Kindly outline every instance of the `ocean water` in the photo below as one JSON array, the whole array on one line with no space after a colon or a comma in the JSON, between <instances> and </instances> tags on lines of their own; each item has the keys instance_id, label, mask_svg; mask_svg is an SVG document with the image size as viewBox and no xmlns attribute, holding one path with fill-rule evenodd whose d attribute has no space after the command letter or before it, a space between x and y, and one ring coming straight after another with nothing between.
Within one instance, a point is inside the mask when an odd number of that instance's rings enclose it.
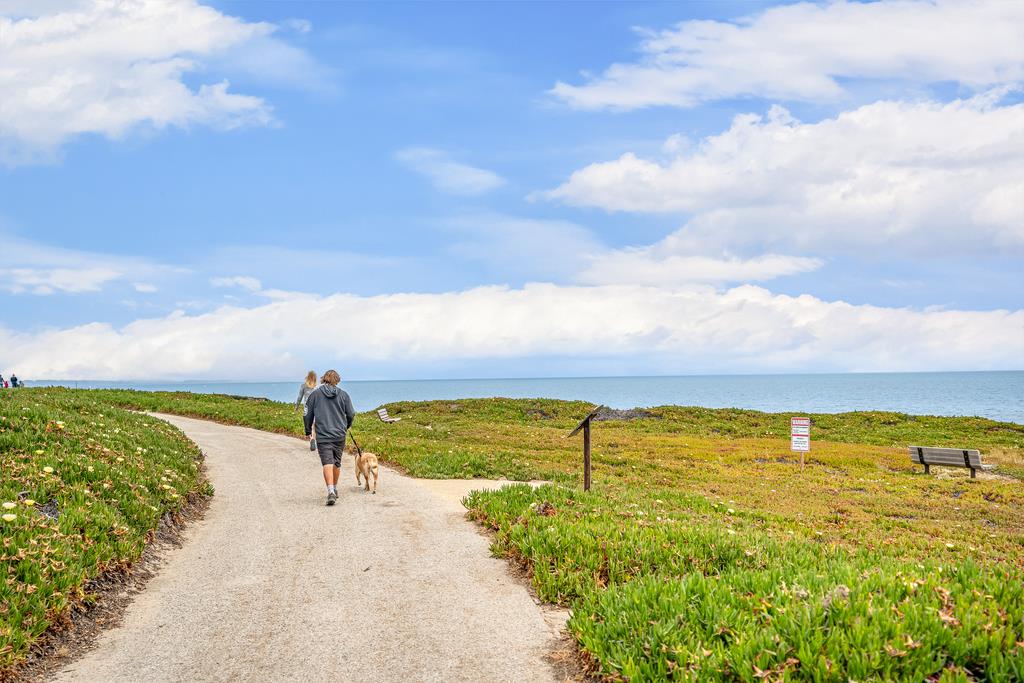
<instances>
[{"instance_id":1,"label":"ocean water","mask_svg":"<svg viewBox=\"0 0 1024 683\"><path fill-rule=\"evenodd\" d=\"M576 399L617 408L646 407L671 404L708 407L732 407L774 412L786 411L828 413L862 410L884 410L927 415L979 416L1024 424L1024 371L998 372L882 373L779 375L747 375L432 380L350 381L342 382L360 412L394 401L488 397ZM48 381L28 383L32 385L59 385L86 388L130 388L160 391L184 391L264 397L279 401L295 401L300 382L253 383L221 381L167 382L116 382Z\"/></svg>"}]
</instances>

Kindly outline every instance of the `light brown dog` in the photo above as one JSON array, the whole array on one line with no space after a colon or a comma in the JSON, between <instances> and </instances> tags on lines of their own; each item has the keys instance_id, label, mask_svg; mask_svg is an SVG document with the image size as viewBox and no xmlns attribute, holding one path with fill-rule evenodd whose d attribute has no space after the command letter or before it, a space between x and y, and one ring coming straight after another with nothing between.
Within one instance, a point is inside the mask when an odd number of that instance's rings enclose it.
<instances>
[{"instance_id":1,"label":"light brown dog","mask_svg":"<svg viewBox=\"0 0 1024 683\"><path fill-rule=\"evenodd\" d=\"M370 491L370 475L372 472L373 480L372 494L376 494L376 489L378 477L378 464L377 457L371 453L358 452L354 454L357 487L361 485L361 476L365 481L365 490Z\"/></svg>"}]
</instances>

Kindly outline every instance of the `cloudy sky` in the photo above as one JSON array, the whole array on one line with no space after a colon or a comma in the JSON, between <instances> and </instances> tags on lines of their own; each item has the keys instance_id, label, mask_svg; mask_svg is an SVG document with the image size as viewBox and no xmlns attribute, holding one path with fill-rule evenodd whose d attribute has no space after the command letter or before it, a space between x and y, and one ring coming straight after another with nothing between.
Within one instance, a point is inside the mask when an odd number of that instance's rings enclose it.
<instances>
[{"instance_id":1,"label":"cloudy sky","mask_svg":"<svg viewBox=\"0 0 1024 683\"><path fill-rule=\"evenodd\" d=\"M309 367L337 366L350 379L380 378L991 369L1024 369L1024 2L968 1L613 3L386 3L0 0L0 372L41 379L293 379Z\"/></svg>"}]
</instances>

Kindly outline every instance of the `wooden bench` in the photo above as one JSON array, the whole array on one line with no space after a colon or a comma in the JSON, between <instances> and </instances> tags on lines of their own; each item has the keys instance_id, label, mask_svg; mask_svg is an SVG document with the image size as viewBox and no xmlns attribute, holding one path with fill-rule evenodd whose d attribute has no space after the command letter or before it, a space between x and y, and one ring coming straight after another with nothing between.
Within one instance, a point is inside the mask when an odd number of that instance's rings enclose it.
<instances>
[{"instance_id":1,"label":"wooden bench","mask_svg":"<svg viewBox=\"0 0 1024 683\"><path fill-rule=\"evenodd\" d=\"M377 410L378 417L382 422L389 423L397 422L401 420L401 418L390 417L386 408L382 408Z\"/></svg>"},{"instance_id":2,"label":"wooden bench","mask_svg":"<svg viewBox=\"0 0 1024 683\"><path fill-rule=\"evenodd\" d=\"M982 469L981 457L979 450L967 449L910 446L909 451L912 462L924 465L926 474L930 473L930 466L934 465L969 468L971 472L971 478L975 478L977 469Z\"/></svg>"}]
</instances>

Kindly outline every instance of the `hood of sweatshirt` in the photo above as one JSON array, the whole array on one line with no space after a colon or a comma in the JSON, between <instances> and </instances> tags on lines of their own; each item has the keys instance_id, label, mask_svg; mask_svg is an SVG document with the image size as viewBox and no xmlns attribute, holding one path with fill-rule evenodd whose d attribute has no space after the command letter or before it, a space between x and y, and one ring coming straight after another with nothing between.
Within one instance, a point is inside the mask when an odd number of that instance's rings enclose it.
<instances>
[{"instance_id":1,"label":"hood of sweatshirt","mask_svg":"<svg viewBox=\"0 0 1024 683\"><path fill-rule=\"evenodd\" d=\"M338 395L339 391L338 387L330 384L324 383L319 387L326 397L332 398Z\"/></svg>"}]
</instances>

